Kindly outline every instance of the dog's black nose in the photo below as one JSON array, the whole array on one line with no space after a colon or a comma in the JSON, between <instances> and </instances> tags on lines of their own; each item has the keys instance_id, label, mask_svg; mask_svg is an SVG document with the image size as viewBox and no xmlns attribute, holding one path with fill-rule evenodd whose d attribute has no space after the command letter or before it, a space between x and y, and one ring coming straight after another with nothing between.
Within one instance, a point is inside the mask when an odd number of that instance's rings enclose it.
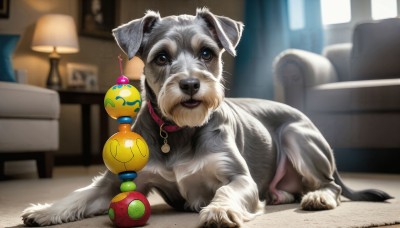
<instances>
[{"instance_id":1,"label":"dog's black nose","mask_svg":"<svg viewBox=\"0 0 400 228\"><path fill-rule=\"evenodd\" d=\"M200 81L196 78L187 78L189 79L184 79L180 80L179 85L181 90L188 95L192 95L191 96L197 93L200 87Z\"/></svg>"}]
</instances>

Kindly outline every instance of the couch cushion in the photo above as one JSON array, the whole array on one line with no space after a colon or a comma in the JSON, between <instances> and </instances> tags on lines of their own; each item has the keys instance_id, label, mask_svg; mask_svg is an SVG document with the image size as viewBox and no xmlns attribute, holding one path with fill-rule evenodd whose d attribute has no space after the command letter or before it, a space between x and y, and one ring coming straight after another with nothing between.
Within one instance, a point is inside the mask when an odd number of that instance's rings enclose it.
<instances>
[{"instance_id":1,"label":"couch cushion","mask_svg":"<svg viewBox=\"0 0 400 228\"><path fill-rule=\"evenodd\" d=\"M335 68L338 77L338 81L349 81L350 79L350 60L352 45L351 43L343 43L339 44L335 44L331 45L325 47L323 51L323 55L330 60L332 64Z\"/></svg>"},{"instance_id":2,"label":"couch cushion","mask_svg":"<svg viewBox=\"0 0 400 228\"><path fill-rule=\"evenodd\" d=\"M19 151L23 152L38 151L56 151L59 147L59 129L58 120L30 119L0 119L0 152L15 152Z\"/></svg>"},{"instance_id":3,"label":"couch cushion","mask_svg":"<svg viewBox=\"0 0 400 228\"><path fill-rule=\"evenodd\" d=\"M58 93L55 91L39 87L23 84L4 82L0 82L0 118L18 118L51 119L58 119L60 111L60 103Z\"/></svg>"},{"instance_id":4,"label":"couch cushion","mask_svg":"<svg viewBox=\"0 0 400 228\"><path fill-rule=\"evenodd\" d=\"M381 149L400 148L400 116L399 112L386 112L382 113L374 112L363 113L363 114L353 112L343 113L331 113L327 114L315 113L309 115L310 118L327 140L331 147L335 148L357 148L370 149L379 148Z\"/></svg>"},{"instance_id":5,"label":"couch cushion","mask_svg":"<svg viewBox=\"0 0 400 228\"><path fill-rule=\"evenodd\" d=\"M306 96L307 96L306 110L313 112L337 112L372 111L378 112L391 111L400 111L400 78L398 79L366 80L362 81L354 81L330 83L310 88L307 92Z\"/></svg>"},{"instance_id":6,"label":"couch cushion","mask_svg":"<svg viewBox=\"0 0 400 228\"><path fill-rule=\"evenodd\" d=\"M400 18L391 18L383 20L360 24L355 27L353 34L353 45L351 59L351 80L363 80L378 79L399 78L400 72L400 66L399 62L400 58Z\"/></svg>"},{"instance_id":7,"label":"couch cushion","mask_svg":"<svg viewBox=\"0 0 400 228\"><path fill-rule=\"evenodd\" d=\"M14 71L12 63L12 55L19 39L19 35L7 35L4 34L0 35L0 81L16 82Z\"/></svg>"}]
</instances>

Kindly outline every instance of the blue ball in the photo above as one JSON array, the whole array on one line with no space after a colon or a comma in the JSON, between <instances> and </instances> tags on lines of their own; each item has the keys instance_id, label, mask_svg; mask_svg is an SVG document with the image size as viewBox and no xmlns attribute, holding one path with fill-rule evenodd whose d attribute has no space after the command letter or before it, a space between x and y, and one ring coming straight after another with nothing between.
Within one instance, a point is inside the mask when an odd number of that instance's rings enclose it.
<instances>
[{"instance_id":1,"label":"blue ball","mask_svg":"<svg viewBox=\"0 0 400 228\"><path fill-rule=\"evenodd\" d=\"M119 124L132 124L133 120L131 117L127 116L121 116L123 117L119 117L117 120Z\"/></svg>"},{"instance_id":2,"label":"blue ball","mask_svg":"<svg viewBox=\"0 0 400 228\"><path fill-rule=\"evenodd\" d=\"M123 172L118 174L120 180L125 181L133 180L137 177L137 173L133 171L126 171L128 172Z\"/></svg>"}]
</instances>

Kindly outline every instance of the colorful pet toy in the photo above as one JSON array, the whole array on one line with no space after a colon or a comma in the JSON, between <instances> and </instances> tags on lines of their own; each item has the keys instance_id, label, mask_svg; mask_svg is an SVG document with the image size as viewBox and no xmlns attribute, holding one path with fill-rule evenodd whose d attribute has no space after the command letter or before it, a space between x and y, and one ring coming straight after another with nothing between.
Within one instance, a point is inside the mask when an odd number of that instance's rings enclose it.
<instances>
[{"instance_id":1,"label":"colorful pet toy","mask_svg":"<svg viewBox=\"0 0 400 228\"><path fill-rule=\"evenodd\" d=\"M118 175L122 182L120 189L122 193L115 196L112 200L109 207L108 214L113 223L118 227L127 227L144 226L149 218L151 212L150 205L146 197L142 194L135 191L136 186L133 181L137 176L136 172L142 169L146 164L149 158L149 149L144 139L138 134L131 131L131 126L134 118L140 109L142 101L139 91L133 86L129 84L129 79L123 75L122 64L122 59L119 55L119 61L121 74L117 80L117 84L111 87L107 92L104 99L104 106L108 114L119 122L119 131L110 137L105 144L103 150L103 159L106 166L111 172Z\"/></svg>"}]
</instances>

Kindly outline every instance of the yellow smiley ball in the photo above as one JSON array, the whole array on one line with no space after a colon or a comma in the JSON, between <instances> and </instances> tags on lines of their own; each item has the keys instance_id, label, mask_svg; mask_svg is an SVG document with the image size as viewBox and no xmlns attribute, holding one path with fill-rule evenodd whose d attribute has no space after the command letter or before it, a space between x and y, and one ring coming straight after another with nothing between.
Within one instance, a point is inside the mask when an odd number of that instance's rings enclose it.
<instances>
[{"instance_id":1,"label":"yellow smiley ball","mask_svg":"<svg viewBox=\"0 0 400 228\"><path fill-rule=\"evenodd\" d=\"M125 116L135 117L140 109L142 103L140 93L135 87L129 84L121 84L119 85L115 85L110 88L107 92L104 99L104 106L107 112L112 118L117 119L118 117Z\"/></svg>"},{"instance_id":2,"label":"yellow smiley ball","mask_svg":"<svg viewBox=\"0 0 400 228\"><path fill-rule=\"evenodd\" d=\"M103 150L103 160L106 166L109 170L115 174L127 171L134 171L136 172L142 169L146 164L149 158L149 150L147 144L143 138L139 134L132 132L129 131L125 132L119 132L110 137L105 144Z\"/></svg>"}]
</instances>

